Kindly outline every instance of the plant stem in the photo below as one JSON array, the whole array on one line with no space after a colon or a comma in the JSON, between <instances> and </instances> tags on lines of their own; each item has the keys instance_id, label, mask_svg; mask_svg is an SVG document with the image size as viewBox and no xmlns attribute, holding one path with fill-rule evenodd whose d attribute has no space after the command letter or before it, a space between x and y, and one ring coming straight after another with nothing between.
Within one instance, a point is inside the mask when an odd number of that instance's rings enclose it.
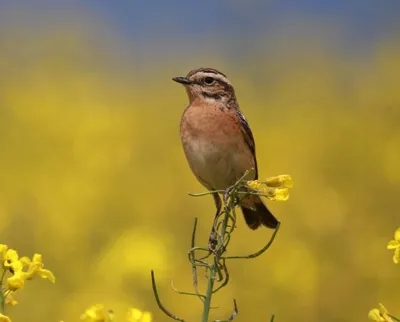
<instances>
[{"instance_id":1,"label":"plant stem","mask_svg":"<svg viewBox=\"0 0 400 322\"><path fill-rule=\"evenodd\" d=\"M2 284L0 284L0 313L3 314L4 314L4 307L5 301L5 297L3 293L2 286Z\"/></svg>"},{"instance_id":2,"label":"plant stem","mask_svg":"<svg viewBox=\"0 0 400 322\"><path fill-rule=\"evenodd\" d=\"M225 251L224 247L226 235L226 230L232 206L232 201L230 201L228 205L225 205L224 217L222 222L221 229L221 233L218 239L218 243L216 246L216 252L214 255L214 259L213 263L208 266L209 275L208 278L207 290L205 296L203 313L202 318L202 322L208 322L209 313L211 308L211 301L214 289L214 285L215 281L218 271L218 264L224 251Z\"/></svg>"},{"instance_id":3,"label":"plant stem","mask_svg":"<svg viewBox=\"0 0 400 322\"><path fill-rule=\"evenodd\" d=\"M0 282L0 313L4 314L5 310L4 308L5 304L5 297L3 289L3 282L6 272L6 270L4 269L1 275Z\"/></svg>"},{"instance_id":4,"label":"plant stem","mask_svg":"<svg viewBox=\"0 0 400 322\"><path fill-rule=\"evenodd\" d=\"M389 317L392 319L397 322L398 321L400 321L400 319L397 318L389 314Z\"/></svg>"},{"instance_id":5,"label":"plant stem","mask_svg":"<svg viewBox=\"0 0 400 322\"><path fill-rule=\"evenodd\" d=\"M202 318L202 322L208 322L208 319L211 306L211 300L213 292L215 279L217 270L216 265L216 263L212 263L209 268L210 274L208 278L208 282L206 294L204 304L204 306Z\"/></svg>"}]
</instances>

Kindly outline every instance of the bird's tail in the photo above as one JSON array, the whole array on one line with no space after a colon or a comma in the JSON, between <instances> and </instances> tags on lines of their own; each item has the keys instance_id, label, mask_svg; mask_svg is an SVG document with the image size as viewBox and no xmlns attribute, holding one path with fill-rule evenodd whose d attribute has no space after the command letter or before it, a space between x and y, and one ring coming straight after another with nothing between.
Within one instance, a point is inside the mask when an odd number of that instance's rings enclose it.
<instances>
[{"instance_id":1,"label":"bird's tail","mask_svg":"<svg viewBox=\"0 0 400 322\"><path fill-rule=\"evenodd\" d=\"M276 228L279 222L274 216L268 209L259 196L255 195L251 195L241 201L240 205L246 222L249 227L254 230L258 228L261 224L269 228L274 229Z\"/></svg>"}]
</instances>

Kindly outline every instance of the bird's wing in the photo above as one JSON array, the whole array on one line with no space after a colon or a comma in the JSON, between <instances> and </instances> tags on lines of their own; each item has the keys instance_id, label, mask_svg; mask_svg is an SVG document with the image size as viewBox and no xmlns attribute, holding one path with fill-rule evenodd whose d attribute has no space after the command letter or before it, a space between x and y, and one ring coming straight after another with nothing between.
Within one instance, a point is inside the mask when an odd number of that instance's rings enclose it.
<instances>
[{"instance_id":1,"label":"bird's wing","mask_svg":"<svg viewBox=\"0 0 400 322\"><path fill-rule=\"evenodd\" d=\"M237 113L239 117L241 129L245 140L249 148L252 153L254 158L255 170L255 180L259 179L258 178L258 170L256 157L255 148L255 141L250 127L246 119L239 109L237 109Z\"/></svg>"}]
</instances>

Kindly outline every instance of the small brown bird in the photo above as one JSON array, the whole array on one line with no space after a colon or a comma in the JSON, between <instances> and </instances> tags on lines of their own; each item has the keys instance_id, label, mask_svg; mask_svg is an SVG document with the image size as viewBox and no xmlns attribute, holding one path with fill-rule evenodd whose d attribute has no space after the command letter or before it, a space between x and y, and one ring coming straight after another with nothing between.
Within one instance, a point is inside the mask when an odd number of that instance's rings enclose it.
<instances>
[{"instance_id":1,"label":"small brown bird","mask_svg":"<svg viewBox=\"0 0 400 322\"><path fill-rule=\"evenodd\" d=\"M231 83L223 73L211 68L199 68L189 72L186 77L174 77L173 80L185 86L189 99L189 105L184 111L180 125L180 133L184 151L190 167L199 182L210 191L217 190L226 190L242 177L247 170L256 169L247 179L254 180L258 178L258 173L254 139L249 124L239 108L234 89ZM253 230L262 225L273 229L277 227L278 221L267 208L259 196L252 195L242 200L240 204L247 225ZM213 193L218 216L222 206L221 198L218 193Z\"/></svg>"}]
</instances>

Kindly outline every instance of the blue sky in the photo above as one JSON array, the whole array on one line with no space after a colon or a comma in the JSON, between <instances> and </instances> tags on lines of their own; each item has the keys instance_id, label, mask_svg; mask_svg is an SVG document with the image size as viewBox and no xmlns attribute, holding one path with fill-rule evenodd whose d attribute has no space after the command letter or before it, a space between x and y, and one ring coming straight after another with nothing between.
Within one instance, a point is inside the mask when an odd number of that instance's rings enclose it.
<instances>
[{"instance_id":1,"label":"blue sky","mask_svg":"<svg viewBox=\"0 0 400 322\"><path fill-rule=\"evenodd\" d=\"M261 49L285 46L286 37L293 36L301 41L302 37L311 33L332 44L332 48L360 56L367 55L373 44L394 33L400 34L400 0L352 0L348 1L284 0L96 0L0 0L0 26L4 29L8 22L18 21L19 27L25 23L43 24L48 28L57 28L58 17L63 16L72 26L77 13L81 19L86 16L103 24L109 35L117 36L128 45L135 45L138 53L143 56L150 55L162 51L165 57L176 54L179 59L179 51L194 52L204 49L214 51L225 56L233 56L239 59L246 52L256 52ZM23 19L14 18L23 11ZM17 13L12 16L9 12Z\"/></svg>"},{"instance_id":2,"label":"blue sky","mask_svg":"<svg viewBox=\"0 0 400 322\"><path fill-rule=\"evenodd\" d=\"M400 19L400 1L394 0L373 1L367 0L334 1L296 0L230 0L205 0L199 1L179 0L125 1L85 0L87 8L95 9L111 19L120 28L136 37L145 36L148 32L167 35L173 32L178 33L184 31L188 34L196 35L216 32L221 33L256 33L261 32L267 27L271 27L282 19L289 17L314 17L343 23L348 27L350 32L366 37L370 33L384 32L391 28L397 21L397 26Z\"/></svg>"}]
</instances>

